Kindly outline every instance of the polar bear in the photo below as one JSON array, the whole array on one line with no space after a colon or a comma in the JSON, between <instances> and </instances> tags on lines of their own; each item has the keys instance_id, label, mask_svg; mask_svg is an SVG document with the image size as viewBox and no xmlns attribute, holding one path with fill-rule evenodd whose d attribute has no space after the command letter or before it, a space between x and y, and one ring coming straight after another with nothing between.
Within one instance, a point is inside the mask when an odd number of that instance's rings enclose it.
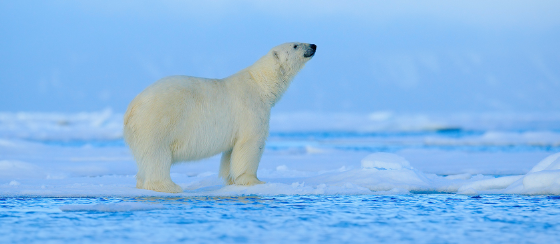
<instances>
[{"instance_id":1,"label":"polar bear","mask_svg":"<svg viewBox=\"0 0 560 244\"><path fill-rule=\"evenodd\" d=\"M170 169L173 163L198 160L222 153L219 175L223 178L226 184L251 185L264 183L257 178L256 174L268 134L271 109L279 100L295 76L314 55L316 50L316 45L296 42L283 44L273 48L264 56L252 65L224 79L211 79L183 76L172 76L163 78L148 87L133 99L124 116L124 139L130 148L138 167L136 188L173 193L182 192L182 188L170 179Z\"/></svg>"}]
</instances>

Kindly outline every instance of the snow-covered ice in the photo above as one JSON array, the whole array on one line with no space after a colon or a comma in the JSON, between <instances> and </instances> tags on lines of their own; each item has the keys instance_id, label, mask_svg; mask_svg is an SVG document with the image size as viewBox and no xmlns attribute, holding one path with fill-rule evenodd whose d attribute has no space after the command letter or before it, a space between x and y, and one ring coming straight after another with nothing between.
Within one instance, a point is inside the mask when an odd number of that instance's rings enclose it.
<instances>
[{"instance_id":1,"label":"snow-covered ice","mask_svg":"<svg viewBox=\"0 0 560 244\"><path fill-rule=\"evenodd\" d=\"M560 120L555 116L513 117L520 123L499 123L498 119L482 115L466 117L441 117L398 115L386 112L375 113L367 116L335 115L308 116L308 114L280 115L273 117L270 137L258 171L259 178L268 183L251 187L237 186L224 186L218 175L219 155L202 161L179 164L173 167L171 176L185 191L180 194L171 194L135 189L136 166L128 149L122 141L122 114L105 110L100 112L73 114L25 113L0 113L0 195L7 196L194 196L267 195L346 194L403 194L426 193L491 194L547 194L560 195L560 134L554 124ZM481 126L480 121L487 121L487 127Z\"/></svg>"},{"instance_id":2,"label":"snow-covered ice","mask_svg":"<svg viewBox=\"0 0 560 244\"><path fill-rule=\"evenodd\" d=\"M478 181L464 185L458 190L459 193L468 194L495 193L518 194L549 194L560 195L560 153L556 153L544 159L532 168L527 174L519 176L512 176Z\"/></svg>"}]
</instances>

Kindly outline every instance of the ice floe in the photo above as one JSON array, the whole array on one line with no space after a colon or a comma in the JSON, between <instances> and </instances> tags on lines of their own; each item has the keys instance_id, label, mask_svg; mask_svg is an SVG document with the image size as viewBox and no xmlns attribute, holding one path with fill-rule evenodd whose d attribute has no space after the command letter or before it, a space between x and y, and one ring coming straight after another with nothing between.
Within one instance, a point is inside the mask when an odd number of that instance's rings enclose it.
<instances>
[{"instance_id":1,"label":"ice floe","mask_svg":"<svg viewBox=\"0 0 560 244\"><path fill-rule=\"evenodd\" d=\"M513 125L499 122L500 118L489 115L470 117L440 117L400 115L389 112L379 112L366 115L331 114L326 115L300 114L280 114L272 116L271 135L257 174L266 184L249 187L224 185L218 175L219 155L199 162L179 164L172 168L171 178L185 190L179 195L135 189L136 164L122 140L122 114L106 110L98 112L71 114L43 113L0 113L0 196L203 196L226 195L361 194L404 194L427 193L488 194L545 194L560 195L560 154L554 154L560 144L560 134L555 126L560 120L559 116L520 116L508 118ZM122 142L103 146L90 144L95 140L107 141L116 140ZM65 142L82 139L83 143L50 143L54 141ZM464 129L485 129L481 132L465 132ZM363 131L379 131L370 135ZM439 130L435 132L421 132L432 129ZM475 150L463 146L480 147ZM431 145L447 145L438 148ZM521 150L508 150L513 147ZM496 150L495 145L503 147Z\"/></svg>"},{"instance_id":2,"label":"ice floe","mask_svg":"<svg viewBox=\"0 0 560 244\"><path fill-rule=\"evenodd\" d=\"M266 151L258 173L259 177L268 183L249 187L243 186L224 186L218 175L219 155L200 162L180 164L172 169L172 179L185 190L180 194L171 194L135 189L135 164L124 147L102 148L79 147L75 148L41 145L35 145L27 154L15 153L10 156L20 155L15 160L0 160L0 196L66 196L70 197L101 196L217 196L240 195L296 195L319 194L404 194L427 193L490 194L560 194L560 153L554 154L544 159L529 171L517 170L523 174L505 176L495 175L486 175L475 172L458 171L454 174L441 174L446 166L437 162L442 172L426 173L397 153L378 153L366 154L359 152L326 151L319 153L296 154L273 151ZM104 155L102 161L100 154Z\"/></svg>"}]
</instances>

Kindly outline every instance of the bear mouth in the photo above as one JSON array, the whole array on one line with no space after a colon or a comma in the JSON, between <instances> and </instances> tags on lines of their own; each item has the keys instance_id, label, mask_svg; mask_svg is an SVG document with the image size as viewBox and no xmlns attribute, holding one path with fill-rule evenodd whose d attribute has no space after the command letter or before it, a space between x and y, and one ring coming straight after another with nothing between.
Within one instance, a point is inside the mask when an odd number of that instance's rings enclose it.
<instances>
[{"instance_id":1,"label":"bear mouth","mask_svg":"<svg viewBox=\"0 0 560 244\"><path fill-rule=\"evenodd\" d=\"M311 43L310 48L308 48L304 54L304 57L307 58L313 57L316 51L316 45Z\"/></svg>"}]
</instances>

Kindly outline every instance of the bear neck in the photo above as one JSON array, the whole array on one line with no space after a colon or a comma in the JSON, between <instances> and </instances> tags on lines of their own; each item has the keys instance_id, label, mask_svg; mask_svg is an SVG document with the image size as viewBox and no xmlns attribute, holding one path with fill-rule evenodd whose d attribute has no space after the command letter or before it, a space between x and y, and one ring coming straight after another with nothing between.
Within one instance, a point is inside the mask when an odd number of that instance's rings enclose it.
<instances>
[{"instance_id":1,"label":"bear neck","mask_svg":"<svg viewBox=\"0 0 560 244\"><path fill-rule=\"evenodd\" d=\"M246 69L247 72L259 87L261 91L261 96L264 102L273 106L279 101L289 86L295 75L288 67L285 67L277 62L271 55L266 55Z\"/></svg>"}]
</instances>

